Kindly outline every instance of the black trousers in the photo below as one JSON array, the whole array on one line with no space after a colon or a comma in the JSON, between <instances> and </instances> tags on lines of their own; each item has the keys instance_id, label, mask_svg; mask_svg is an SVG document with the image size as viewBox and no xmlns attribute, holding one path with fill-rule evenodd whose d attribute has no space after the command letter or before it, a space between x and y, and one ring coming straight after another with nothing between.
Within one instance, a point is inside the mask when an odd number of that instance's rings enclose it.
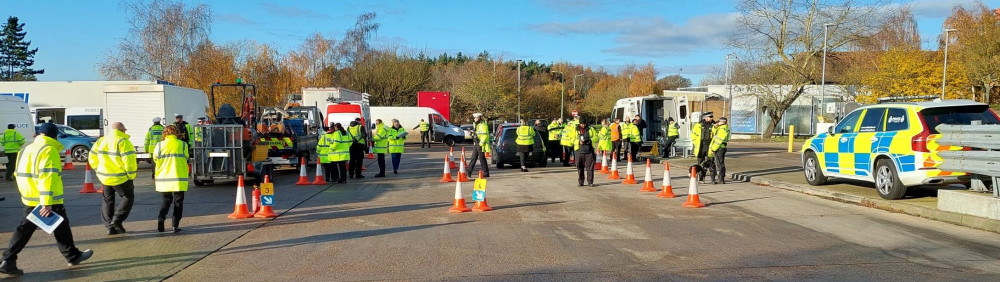
<instances>
[{"instance_id":1,"label":"black trousers","mask_svg":"<svg viewBox=\"0 0 1000 282\"><path fill-rule=\"evenodd\" d=\"M357 144L353 144L350 148L350 161L349 170L348 174L352 177L356 178L360 178L363 164L364 156L364 145Z\"/></svg>"},{"instance_id":2,"label":"black trousers","mask_svg":"<svg viewBox=\"0 0 1000 282\"><path fill-rule=\"evenodd\" d=\"M330 182L337 181L339 176L338 175L339 173L335 165L331 162L326 162L328 163L322 163L322 165L324 172L324 180L328 182Z\"/></svg>"},{"instance_id":3,"label":"black trousers","mask_svg":"<svg viewBox=\"0 0 1000 282\"><path fill-rule=\"evenodd\" d=\"M178 192L161 192L162 200L158 216L158 221L162 222L165 221L167 213L172 205L173 207L173 212L172 225L174 228L178 227L183 214L183 204L185 192L180 191Z\"/></svg>"},{"instance_id":4,"label":"black trousers","mask_svg":"<svg viewBox=\"0 0 1000 282\"><path fill-rule=\"evenodd\" d=\"M420 131L421 141L421 148L423 148L426 144L426 147L430 148L430 142L429 131Z\"/></svg>"},{"instance_id":5,"label":"black trousers","mask_svg":"<svg viewBox=\"0 0 1000 282\"><path fill-rule=\"evenodd\" d=\"M563 161L564 166L570 166L570 159L573 157L574 151L572 146L562 146L563 158L562 163Z\"/></svg>"},{"instance_id":6,"label":"black trousers","mask_svg":"<svg viewBox=\"0 0 1000 282\"><path fill-rule=\"evenodd\" d=\"M401 157L402 153L390 153L390 155L392 162L394 172L398 171L399 165L400 165Z\"/></svg>"},{"instance_id":7,"label":"black trousers","mask_svg":"<svg viewBox=\"0 0 1000 282\"><path fill-rule=\"evenodd\" d=\"M17 160L16 160L18 153L14 152L16 153L7 153L5 154L8 159L8 161L6 165L6 174L5 179L10 180L14 179L12 178L16 169Z\"/></svg>"},{"instance_id":8,"label":"black trousers","mask_svg":"<svg viewBox=\"0 0 1000 282\"><path fill-rule=\"evenodd\" d=\"M719 180L724 180L726 176L725 157L726 151L727 153L727 148L721 148L715 152L714 162L714 166L711 170L711 178L714 182L716 179L716 174L719 173Z\"/></svg>"},{"instance_id":9,"label":"black trousers","mask_svg":"<svg viewBox=\"0 0 1000 282\"><path fill-rule=\"evenodd\" d=\"M632 162L639 161L638 156L638 155L641 150L641 148L642 142L630 142L629 145L630 143L629 153L632 158Z\"/></svg>"},{"instance_id":10,"label":"black trousers","mask_svg":"<svg viewBox=\"0 0 1000 282\"><path fill-rule=\"evenodd\" d=\"M666 143L661 154L663 158L667 158L670 157L670 153L674 150L672 150L675 143L678 138L678 136L672 136L667 138Z\"/></svg>"},{"instance_id":11,"label":"black trousers","mask_svg":"<svg viewBox=\"0 0 1000 282\"><path fill-rule=\"evenodd\" d=\"M595 154L590 152L586 153L576 153L576 166L578 170L578 184L584 185L586 179L586 184L593 184L594 180L594 176Z\"/></svg>"},{"instance_id":12,"label":"black trousers","mask_svg":"<svg viewBox=\"0 0 1000 282\"><path fill-rule=\"evenodd\" d=\"M120 225L129 215L134 202L134 185L133 180L129 180L119 185L111 186L105 185L103 195L102 216L106 227L111 229L115 225ZM122 203L116 207L116 195L122 197Z\"/></svg>"},{"instance_id":13,"label":"black trousers","mask_svg":"<svg viewBox=\"0 0 1000 282\"><path fill-rule=\"evenodd\" d=\"M482 147L477 145L478 146L474 146L471 159L467 168L467 173L470 177L474 175L472 173L477 161L480 162L480 171L483 172L484 176L489 176L489 170L488 161L486 157L485 158L485 153L482 149Z\"/></svg>"},{"instance_id":14,"label":"black trousers","mask_svg":"<svg viewBox=\"0 0 1000 282\"><path fill-rule=\"evenodd\" d=\"M348 161L338 161L332 163L338 168L335 170L337 177L336 176L338 183L345 183L348 177L347 166L346 168L347 162Z\"/></svg>"},{"instance_id":15,"label":"black trousers","mask_svg":"<svg viewBox=\"0 0 1000 282\"><path fill-rule=\"evenodd\" d=\"M376 154L378 166L380 171L379 173L380 175L384 175L386 170L386 166L385 153L380 153Z\"/></svg>"},{"instance_id":16,"label":"black trousers","mask_svg":"<svg viewBox=\"0 0 1000 282\"><path fill-rule=\"evenodd\" d=\"M620 160L624 157L622 153L623 152L622 143L624 143L620 140L616 140L618 141L612 141L612 154L608 156L610 157L608 158L616 158Z\"/></svg>"},{"instance_id":17,"label":"black trousers","mask_svg":"<svg viewBox=\"0 0 1000 282\"><path fill-rule=\"evenodd\" d=\"M63 217L63 221L53 232L58 248L64 257L68 262L77 259L81 255L81 251L76 248L73 238L65 208L62 204L51 205L52 212ZM2 260L9 261L17 261L19 253L23 250L31 238L38 226L24 218L36 207L31 207L25 207L21 221L14 230L9 243L9 247L4 251Z\"/></svg>"},{"instance_id":18,"label":"black trousers","mask_svg":"<svg viewBox=\"0 0 1000 282\"><path fill-rule=\"evenodd\" d=\"M561 160L563 159L561 148L560 141L558 140L547 140L546 143L547 157L551 159L553 163L557 158Z\"/></svg>"}]
</instances>

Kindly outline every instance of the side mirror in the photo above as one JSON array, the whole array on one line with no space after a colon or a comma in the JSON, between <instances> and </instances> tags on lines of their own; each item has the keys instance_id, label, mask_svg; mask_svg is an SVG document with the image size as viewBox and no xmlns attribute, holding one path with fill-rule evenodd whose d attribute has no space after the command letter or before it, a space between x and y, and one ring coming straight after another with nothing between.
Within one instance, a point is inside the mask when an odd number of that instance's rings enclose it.
<instances>
[{"instance_id":1,"label":"side mirror","mask_svg":"<svg viewBox=\"0 0 1000 282\"><path fill-rule=\"evenodd\" d=\"M828 126L827 132L829 135L833 135L835 134L834 129L833 125L832 127L831 125L829 128Z\"/></svg>"}]
</instances>

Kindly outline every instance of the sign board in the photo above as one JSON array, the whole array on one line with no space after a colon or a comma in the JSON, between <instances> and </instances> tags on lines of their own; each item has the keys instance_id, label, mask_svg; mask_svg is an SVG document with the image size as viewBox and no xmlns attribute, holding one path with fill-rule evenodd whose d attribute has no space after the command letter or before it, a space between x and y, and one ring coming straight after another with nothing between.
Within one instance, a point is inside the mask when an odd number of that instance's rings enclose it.
<instances>
[{"instance_id":1,"label":"sign board","mask_svg":"<svg viewBox=\"0 0 1000 282\"><path fill-rule=\"evenodd\" d=\"M261 205L264 206L273 206L274 200L273 195L262 195L261 198Z\"/></svg>"},{"instance_id":2,"label":"sign board","mask_svg":"<svg viewBox=\"0 0 1000 282\"><path fill-rule=\"evenodd\" d=\"M835 103L827 103L825 109L826 107L826 113L829 114L836 114L837 112L837 104Z\"/></svg>"},{"instance_id":3,"label":"sign board","mask_svg":"<svg viewBox=\"0 0 1000 282\"><path fill-rule=\"evenodd\" d=\"M485 179L480 178L475 180L473 194L473 200L476 201L485 201L486 188L487 184L487 180Z\"/></svg>"},{"instance_id":4,"label":"sign board","mask_svg":"<svg viewBox=\"0 0 1000 282\"><path fill-rule=\"evenodd\" d=\"M273 206L274 202L274 183L260 183L261 199L261 205L266 206Z\"/></svg>"}]
</instances>

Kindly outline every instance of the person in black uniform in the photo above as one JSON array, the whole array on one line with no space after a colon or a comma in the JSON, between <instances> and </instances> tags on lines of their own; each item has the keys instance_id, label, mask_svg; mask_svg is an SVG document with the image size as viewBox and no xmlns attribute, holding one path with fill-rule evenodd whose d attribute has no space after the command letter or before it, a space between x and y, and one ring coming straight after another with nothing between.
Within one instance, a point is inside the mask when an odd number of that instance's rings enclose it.
<instances>
[{"instance_id":1,"label":"person in black uniform","mask_svg":"<svg viewBox=\"0 0 1000 282\"><path fill-rule=\"evenodd\" d=\"M574 140L576 149L575 154L576 164L578 172L578 186L584 186L585 179L589 187L593 187L595 158L593 135L592 137L590 133L591 129L588 122L583 119L579 120L578 128L576 129L578 137Z\"/></svg>"}]
</instances>

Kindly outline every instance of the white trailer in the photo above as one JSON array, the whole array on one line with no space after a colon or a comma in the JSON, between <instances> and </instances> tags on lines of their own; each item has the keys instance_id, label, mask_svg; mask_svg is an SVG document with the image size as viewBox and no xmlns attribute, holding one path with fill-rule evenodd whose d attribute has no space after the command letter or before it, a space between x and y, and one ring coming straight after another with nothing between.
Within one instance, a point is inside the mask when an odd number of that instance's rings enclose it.
<instances>
[{"instance_id":1,"label":"white trailer","mask_svg":"<svg viewBox=\"0 0 1000 282\"><path fill-rule=\"evenodd\" d=\"M205 116L208 104L206 94L201 90L171 85L156 81L54 81L52 82L0 82L0 94L23 98L33 110L36 120L52 119L54 123L67 125L93 136L101 136L105 127L115 122L121 122L127 127L131 142L137 147L140 158L148 158L143 146L147 131L155 117L163 118L166 125L172 123L175 114L185 115L185 120L191 123L198 117Z\"/></svg>"},{"instance_id":2,"label":"white trailer","mask_svg":"<svg viewBox=\"0 0 1000 282\"><path fill-rule=\"evenodd\" d=\"M362 101L366 98L366 94L340 87L303 87L301 91L301 105L306 106L316 106L320 109L322 116L327 117L326 109L329 104L341 102L355 102Z\"/></svg>"}]
</instances>

